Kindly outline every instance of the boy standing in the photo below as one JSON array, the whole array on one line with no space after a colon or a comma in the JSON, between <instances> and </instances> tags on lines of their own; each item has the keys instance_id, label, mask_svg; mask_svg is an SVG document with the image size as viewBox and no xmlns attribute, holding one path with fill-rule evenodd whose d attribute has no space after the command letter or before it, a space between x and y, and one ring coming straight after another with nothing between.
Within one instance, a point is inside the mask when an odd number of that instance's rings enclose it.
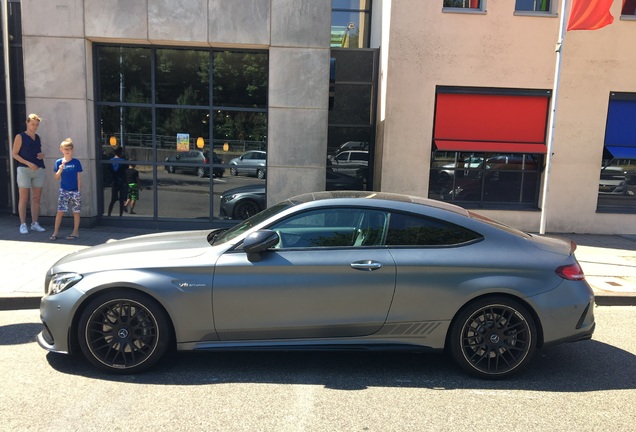
<instances>
[{"instance_id":1,"label":"boy standing","mask_svg":"<svg viewBox=\"0 0 636 432\"><path fill-rule=\"evenodd\" d=\"M54 167L56 180L61 178L54 232L50 239L56 241L64 213L69 210L70 203L74 221L74 228L72 233L65 239L72 240L79 238L79 231L81 204L81 181L80 174L82 171L82 166L79 160L73 158L73 143L71 138L66 138L60 145L60 150L64 156L56 161Z\"/></svg>"}]
</instances>

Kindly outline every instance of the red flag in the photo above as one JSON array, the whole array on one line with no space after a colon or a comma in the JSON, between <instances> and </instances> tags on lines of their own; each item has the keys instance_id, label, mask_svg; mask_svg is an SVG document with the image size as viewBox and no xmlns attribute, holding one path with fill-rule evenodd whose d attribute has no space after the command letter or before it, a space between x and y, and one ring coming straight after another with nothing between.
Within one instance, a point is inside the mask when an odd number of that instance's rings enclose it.
<instances>
[{"instance_id":1,"label":"red flag","mask_svg":"<svg viewBox=\"0 0 636 432\"><path fill-rule=\"evenodd\" d=\"M573 0L567 30L592 30L599 29L612 23L614 19L610 12L610 8L612 4L613 0Z\"/></svg>"}]
</instances>

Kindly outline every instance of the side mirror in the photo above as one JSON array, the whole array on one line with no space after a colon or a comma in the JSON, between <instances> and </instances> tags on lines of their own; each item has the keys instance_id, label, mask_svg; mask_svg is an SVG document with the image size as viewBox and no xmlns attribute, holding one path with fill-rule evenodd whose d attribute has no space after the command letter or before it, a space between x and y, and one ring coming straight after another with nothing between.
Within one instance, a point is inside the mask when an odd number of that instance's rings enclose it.
<instances>
[{"instance_id":1,"label":"side mirror","mask_svg":"<svg viewBox=\"0 0 636 432\"><path fill-rule=\"evenodd\" d=\"M261 260L262 258L260 254L275 245L279 243L280 239L277 232L270 230L259 230L248 235L243 242L243 249L247 254L248 261L257 262Z\"/></svg>"}]
</instances>

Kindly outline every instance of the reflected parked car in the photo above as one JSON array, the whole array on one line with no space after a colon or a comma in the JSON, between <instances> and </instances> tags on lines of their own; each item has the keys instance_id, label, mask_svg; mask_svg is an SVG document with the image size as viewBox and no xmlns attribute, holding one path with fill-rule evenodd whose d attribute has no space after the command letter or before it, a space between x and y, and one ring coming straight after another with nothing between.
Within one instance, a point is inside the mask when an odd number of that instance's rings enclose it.
<instances>
[{"instance_id":1,"label":"reflected parked car","mask_svg":"<svg viewBox=\"0 0 636 432\"><path fill-rule=\"evenodd\" d=\"M220 218L228 218L232 219L243 220L256 214L266 208L266 192L265 185L259 184L253 184L230 189L223 193L220 198ZM363 179L327 171L326 174L326 190L330 191L337 190L362 190L363 186Z\"/></svg>"},{"instance_id":2,"label":"reflected parked car","mask_svg":"<svg viewBox=\"0 0 636 432\"><path fill-rule=\"evenodd\" d=\"M608 166L601 169L601 172L599 182L599 195L615 195L634 196L634 192L628 189L628 172L619 166Z\"/></svg>"},{"instance_id":3,"label":"reflected parked car","mask_svg":"<svg viewBox=\"0 0 636 432\"><path fill-rule=\"evenodd\" d=\"M463 158L463 162L460 162L459 168L467 169L472 168L480 168L483 163L483 157L472 156L464 159ZM444 170L440 170L440 177L442 181L446 181L456 174L455 173L457 167L456 163L452 163L443 165Z\"/></svg>"},{"instance_id":4,"label":"reflected parked car","mask_svg":"<svg viewBox=\"0 0 636 432\"><path fill-rule=\"evenodd\" d=\"M209 176L209 167L198 166L180 165L181 163L196 164L194 163L209 165L209 157L207 151L188 151L186 152L178 152L174 155L170 156L165 159L165 162L169 164L164 168L170 173L174 173L177 171L182 171L191 172L195 174L199 177ZM213 169L213 176L219 178L223 177L225 170L223 167L215 167ZM223 164L222 159L213 151L213 164Z\"/></svg>"},{"instance_id":5,"label":"reflected parked car","mask_svg":"<svg viewBox=\"0 0 636 432\"><path fill-rule=\"evenodd\" d=\"M368 167L369 159L369 152L361 150L348 150L341 152L330 158L331 163L330 168L335 172L354 176L365 177L365 174Z\"/></svg>"},{"instance_id":6,"label":"reflected parked car","mask_svg":"<svg viewBox=\"0 0 636 432\"><path fill-rule=\"evenodd\" d=\"M230 165L230 173L234 176L241 174L247 174L254 175L260 179L264 179L266 176L266 152L262 151L248 151L239 157L231 159L229 163Z\"/></svg>"},{"instance_id":7,"label":"reflected parked car","mask_svg":"<svg viewBox=\"0 0 636 432\"><path fill-rule=\"evenodd\" d=\"M576 244L566 239L526 234L454 205L422 198L385 192L313 192L287 199L228 229L157 233L113 241L71 253L54 264L45 275L46 294L41 298L40 315L44 327L36 339L43 348L58 353L81 353L95 368L117 374L141 372L156 364L168 351L212 351L378 349L417 351L446 351L459 367L481 378L504 378L523 370L540 346L590 339L595 328L594 296L575 257Z\"/></svg>"},{"instance_id":8,"label":"reflected parked car","mask_svg":"<svg viewBox=\"0 0 636 432\"><path fill-rule=\"evenodd\" d=\"M347 141L341 145L334 151L331 153L334 155L347 150L358 150L369 151L369 143L364 141Z\"/></svg>"}]
</instances>

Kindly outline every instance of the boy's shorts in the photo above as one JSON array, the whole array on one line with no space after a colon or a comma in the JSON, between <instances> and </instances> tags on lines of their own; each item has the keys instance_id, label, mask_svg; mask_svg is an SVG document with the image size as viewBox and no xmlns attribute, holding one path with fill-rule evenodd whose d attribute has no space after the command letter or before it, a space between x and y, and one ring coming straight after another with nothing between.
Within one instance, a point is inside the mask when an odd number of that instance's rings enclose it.
<instances>
[{"instance_id":1,"label":"boy's shorts","mask_svg":"<svg viewBox=\"0 0 636 432\"><path fill-rule=\"evenodd\" d=\"M79 213L81 210L81 193L78 191L68 191L60 188L57 209L58 212L67 212L69 208L69 204L71 205L71 209L73 213Z\"/></svg>"},{"instance_id":2,"label":"boy's shorts","mask_svg":"<svg viewBox=\"0 0 636 432\"><path fill-rule=\"evenodd\" d=\"M36 171L26 167L21 166L17 168L17 183L19 188L42 188L44 184L45 176L45 170L39 167Z\"/></svg>"}]
</instances>

